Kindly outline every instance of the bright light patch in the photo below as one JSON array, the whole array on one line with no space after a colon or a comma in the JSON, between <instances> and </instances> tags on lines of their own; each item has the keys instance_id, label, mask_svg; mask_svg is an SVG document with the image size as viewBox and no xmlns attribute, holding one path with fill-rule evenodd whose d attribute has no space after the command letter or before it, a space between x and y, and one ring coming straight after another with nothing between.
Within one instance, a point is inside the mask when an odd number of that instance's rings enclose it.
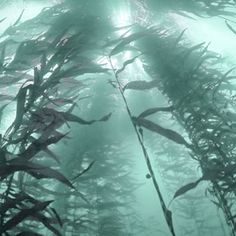
<instances>
[{"instance_id":1,"label":"bright light patch","mask_svg":"<svg viewBox=\"0 0 236 236\"><path fill-rule=\"evenodd\" d=\"M125 60L130 59L131 55L131 52L130 51L126 51L124 54L124 58Z\"/></svg>"},{"instance_id":2,"label":"bright light patch","mask_svg":"<svg viewBox=\"0 0 236 236\"><path fill-rule=\"evenodd\" d=\"M48 1L47 3L43 2L43 3L39 1L40 2L33 1L35 2L29 2L25 3L24 1L22 2L17 2L7 5L7 6L0 9L0 20L6 18L3 22L0 23L0 33L1 33L7 28L11 25L15 23L21 14L24 9L24 11L20 21L22 22L30 19L34 17L40 13L43 8L47 7L52 6L53 1Z\"/></svg>"},{"instance_id":3,"label":"bright light patch","mask_svg":"<svg viewBox=\"0 0 236 236\"><path fill-rule=\"evenodd\" d=\"M128 9L122 9L122 10L115 12L114 12L113 16L114 14L114 20L113 18L114 23L117 27L121 27L129 25L131 21L131 17L129 12Z\"/></svg>"},{"instance_id":4,"label":"bright light patch","mask_svg":"<svg viewBox=\"0 0 236 236\"><path fill-rule=\"evenodd\" d=\"M119 35L121 35L125 34L128 30L129 29L125 27L128 26L132 24L132 19L130 10L129 6L125 5L124 7L118 10L119 9L114 9L112 16L112 20L115 27L120 28L122 28L121 29L117 31Z\"/></svg>"}]
</instances>

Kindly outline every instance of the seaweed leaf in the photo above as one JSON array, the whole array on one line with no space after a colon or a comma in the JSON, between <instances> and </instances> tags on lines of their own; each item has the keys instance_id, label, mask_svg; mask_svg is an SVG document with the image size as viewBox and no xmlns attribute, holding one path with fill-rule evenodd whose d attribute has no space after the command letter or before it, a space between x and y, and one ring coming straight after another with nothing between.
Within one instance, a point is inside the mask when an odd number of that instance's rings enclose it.
<instances>
[{"instance_id":1,"label":"seaweed leaf","mask_svg":"<svg viewBox=\"0 0 236 236\"><path fill-rule=\"evenodd\" d=\"M17 205L23 201L27 199L29 200L30 198L29 196L25 194L19 194L21 193L17 194L16 194L14 199L8 198L6 199L4 203L1 204L0 209L0 213L1 217L3 215L10 209L16 208Z\"/></svg>"},{"instance_id":2,"label":"seaweed leaf","mask_svg":"<svg viewBox=\"0 0 236 236\"><path fill-rule=\"evenodd\" d=\"M14 26L16 26L20 21L22 17L25 10L23 9L20 14L19 16L13 25Z\"/></svg>"},{"instance_id":3,"label":"seaweed leaf","mask_svg":"<svg viewBox=\"0 0 236 236\"><path fill-rule=\"evenodd\" d=\"M112 50L109 55L109 57L113 56L123 51L125 47L126 46L130 43L139 39L147 35L147 32L136 32L138 33L134 33L122 39L120 43L112 49Z\"/></svg>"},{"instance_id":4,"label":"seaweed leaf","mask_svg":"<svg viewBox=\"0 0 236 236\"><path fill-rule=\"evenodd\" d=\"M163 111L164 112L169 112L173 111L174 107L172 106L168 106L170 107L157 107L148 109L141 113L138 117L138 119L140 118L144 118L148 116L156 113L157 112Z\"/></svg>"},{"instance_id":5,"label":"seaweed leaf","mask_svg":"<svg viewBox=\"0 0 236 236\"><path fill-rule=\"evenodd\" d=\"M60 72L59 75L56 76L57 80L59 78L67 77L76 76L82 75L88 73L103 73L107 72L107 70L106 68L102 68L94 64L93 66L92 63L90 67L81 67L77 65L71 67L65 70Z\"/></svg>"},{"instance_id":6,"label":"seaweed leaf","mask_svg":"<svg viewBox=\"0 0 236 236\"><path fill-rule=\"evenodd\" d=\"M225 20L225 22L228 28L235 34L236 34L236 29L235 29L229 24L227 20Z\"/></svg>"},{"instance_id":7,"label":"seaweed leaf","mask_svg":"<svg viewBox=\"0 0 236 236\"><path fill-rule=\"evenodd\" d=\"M58 132L53 136L49 138L46 139L46 132L44 132L44 136L43 134L39 139L34 140L26 150L19 154L19 157L23 160L27 160L31 159L35 155L42 150L45 150L49 145L54 144L58 142L65 137L68 133L64 134L62 134ZM53 132L53 130L50 130L50 132Z\"/></svg>"},{"instance_id":8,"label":"seaweed leaf","mask_svg":"<svg viewBox=\"0 0 236 236\"><path fill-rule=\"evenodd\" d=\"M194 51L202 48L203 45L205 45L205 42L201 42L203 43L200 43L189 48L184 51L183 54L183 55L186 60L188 56Z\"/></svg>"},{"instance_id":9,"label":"seaweed leaf","mask_svg":"<svg viewBox=\"0 0 236 236\"><path fill-rule=\"evenodd\" d=\"M60 161L56 154L52 151L51 150L50 151L47 147L43 149L44 152L48 154L48 156L52 158L54 160L59 164L60 164Z\"/></svg>"},{"instance_id":10,"label":"seaweed leaf","mask_svg":"<svg viewBox=\"0 0 236 236\"><path fill-rule=\"evenodd\" d=\"M217 206L218 210L219 209L222 207L220 202L214 201L215 200L210 200L213 204Z\"/></svg>"},{"instance_id":11,"label":"seaweed leaf","mask_svg":"<svg viewBox=\"0 0 236 236\"><path fill-rule=\"evenodd\" d=\"M38 179L46 178L55 179L64 184L74 189L74 187L71 183L64 175L57 171L45 166L38 165L38 167L39 168L35 169L24 170L28 173Z\"/></svg>"},{"instance_id":12,"label":"seaweed leaf","mask_svg":"<svg viewBox=\"0 0 236 236\"><path fill-rule=\"evenodd\" d=\"M175 234L173 223L172 216L172 212L166 208L165 213L164 211L166 221L170 230L172 234L172 235L176 235Z\"/></svg>"},{"instance_id":13,"label":"seaweed leaf","mask_svg":"<svg viewBox=\"0 0 236 236\"><path fill-rule=\"evenodd\" d=\"M4 233L9 230L13 228L23 221L27 218L34 215L36 213L43 210L49 205L53 202L52 199L51 201L39 202L35 204L32 208L24 209L23 209L13 217L4 224L3 225L0 230L1 235L3 233Z\"/></svg>"},{"instance_id":14,"label":"seaweed leaf","mask_svg":"<svg viewBox=\"0 0 236 236\"><path fill-rule=\"evenodd\" d=\"M122 67L115 72L116 77L119 73L120 73L125 70L125 69L128 65L133 63L140 55L143 55L141 54L139 55L138 55L134 57L133 58L128 60L124 62Z\"/></svg>"},{"instance_id":15,"label":"seaweed leaf","mask_svg":"<svg viewBox=\"0 0 236 236\"><path fill-rule=\"evenodd\" d=\"M72 122L76 122L80 124L87 125L89 125L99 121L105 122L105 121L109 120L110 116L111 118L112 113L110 113L97 120L92 120L88 121L81 118L75 115L68 112L60 112L60 114L62 114L64 119L67 121Z\"/></svg>"},{"instance_id":16,"label":"seaweed leaf","mask_svg":"<svg viewBox=\"0 0 236 236\"><path fill-rule=\"evenodd\" d=\"M100 121L104 122L109 120L112 114L113 113L110 113L106 115L99 119L98 121Z\"/></svg>"},{"instance_id":17,"label":"seaweed leaf","mask_svg":"<svg viewBox=\"0 0 236 236\"><path fill-rule=\"evenodd\" d=\"M174 47L176 47L182 38L184 34L187 29L186 27L180 34L177 38L174 43Z\"/></svg>"},{"instance_id":18,"label":"seaweed leaf","mask_svg":"<svg viewBox=\"0 0 236 236\"><path fill-rule=\"evenodd\" d=\"M63 226L63 223L59 215L55 209L54 208L50 208L55 216L58 222L61 227Z\"/></svg>"},{"instance_id":19,"label":"seaweed leaf","mask_svg":"<svg viewBox=\"0 0 236 236\"><path fill-rule=\"evenodd\" d=\"M7 161L7 165L2 165L0 168L1 178L5 177L15 172L19 171L23 171L38 179L47 178L51 179L55 179L64 184L72 188L74 188L74 187L68 179L62 174L56 170L54 170L49 167L39 164L28 161L22 160L19 158L15 158L8 162Z\"/></svg>"},{"instance_id":20,"label":"seaweed leaf","mask_svg":"<svg viewBox=\"0 0 236 236\"><path fill-rule=\"evenodd\" d=\"M23 231L15 235L18 236L42 236L44 235L40 234L30 231Z\"/></svg>"},{"instance_id":21,"label":"seaweed leaf","mask_svg":"<svg viewBox=\"0 0 236 236\"><path fill-rule=\"evenodd\" d=\"M157 87L157 81L152 81L148 82L143 80L138 80L140 81L132 81L128 83L124 86L123 91L127 90L125 89L140 90L144 90L151 89Z\"/></svg>"},{"instance_id":22,"label":"seaweed leaf","mask_svg":"<svg viewBox=\"0 0 236 236\"><path fill-rule=\"evenodd\" d=\"M17 98L16 115L14 122L14 130L17 130L20 126L22 122L25 110L26 96L28 88L28 86L24 87L20 88L20 89L16 97Z\"/></svg>"},{"instance_id":23,"label":"seaweed leaf","mask_svg":"<svg viewBox=\"0 0 236 236\"><path fill-rule=\"evenodd\" d=\"M0 24L1 23L8 17L4 17L4 18L0 20Z\"/></svg>"},{"instance_id":24,"label":"seaweed leaf","mask_svg":"<svg viewBox=\"0 0 236 236\"><path fill-rule=\"evenodd\" d=\"M231 72L235 70L235 67L233 67L230 69L221 76L223 77L219 80L222 81L227 79L231 79L236 77L235 76L229 77L227 77Z\"/></svg>"},{"instance_id":25,"label":"seaweed leaf","mask_svg":"<svg viewBox=\"0 0 236 236\"><path fill-rule=\"evenodd\" d=\"M153 122L142 118L133 117L133 121L136 125L145 127L147 129L154 132L159 134L179 144L185 145L187 148L191 148L191 146L180 134L175 131L168 129L164 128Z\"/></svg>"},{"instance_id":26,"label":"seaweed leaf","mask_svg":"<svg viewBox=\"0 0 236 236\"><path fill-rule=\"evenodd\" d=\"M184 194L192 189L194 189L199 183L200 182L203 180L203 177L199 178L197 181L193 182L192 182L183 186L176 191L173 198L174 199Z\"/></svg>"},{"instance_id":27,"label":"seaweed leaf","mask_svg":"<svg viewBox=\"0 0 236 236\"><path fill-rule=\"evenodd\" d=\"M71 179L74 181L86 172L94 165L95 161L92 161L88 166L87 168L86 168L81 172Z\"/></svg>"}]
</instances>

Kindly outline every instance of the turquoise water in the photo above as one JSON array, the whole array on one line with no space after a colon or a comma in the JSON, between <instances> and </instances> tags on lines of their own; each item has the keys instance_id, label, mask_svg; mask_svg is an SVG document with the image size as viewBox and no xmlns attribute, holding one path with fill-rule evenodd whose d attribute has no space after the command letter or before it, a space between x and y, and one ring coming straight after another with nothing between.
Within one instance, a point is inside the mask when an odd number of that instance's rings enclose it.
<instances>
[{"instance_id":1,"label":"turquoise water","mask_svg":"<svg viewBox=\"0 0 236 236\"><path fill-rule=\"evenodd\" d=\"M109 1L79 0L43 1L0 1L0 70L0 183L0 231L1 235L126 236L188 236L212 235L219 236L236 235L235 216L235 91L234 50L235 42L234 1L201 1L121 0Z\"/></svg>"}]
</instances>

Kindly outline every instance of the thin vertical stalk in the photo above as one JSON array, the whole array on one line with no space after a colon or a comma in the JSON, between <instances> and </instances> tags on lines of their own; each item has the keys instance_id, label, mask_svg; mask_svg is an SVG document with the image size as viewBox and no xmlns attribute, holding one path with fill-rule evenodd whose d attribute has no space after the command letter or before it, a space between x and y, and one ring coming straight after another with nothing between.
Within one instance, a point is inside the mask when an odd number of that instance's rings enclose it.
<instances>
[{"instance_id":1,"label":"thin vertical stalk","mask_svg":"<svg viewBox=\"0 0 236 236\"><path fill-rule=\"evenodd\" d=\"M117 75L111 59L112 58L108 57L109 62L111 67L118 86L118 89L121 95L127 111L129 117L136 134L144 156L146 164L152 179L152 181L158 196L160 200L162 210L164 214L165 219L172 236L175 236L175 233L172 221L172 214L170 210L168 209L166 205L162 194L154 172L151 163L149 155L145 147L141 136L139 132L135 123L134 123L132 114L122 88L122 86Z\"/></svg>"}]
</instances>

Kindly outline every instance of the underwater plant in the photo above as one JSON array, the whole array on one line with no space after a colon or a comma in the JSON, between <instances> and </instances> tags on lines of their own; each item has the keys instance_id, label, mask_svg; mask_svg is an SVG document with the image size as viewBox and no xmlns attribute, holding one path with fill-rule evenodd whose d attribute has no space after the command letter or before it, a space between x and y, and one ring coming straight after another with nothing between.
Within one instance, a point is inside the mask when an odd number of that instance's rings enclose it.
<instances>
[{"instance_id":1,"label":"underwater plant","mask_svg":"<svg viewBox=\"0 0 236 236\"><path fill-rule=\"evenodd\" d=\"M115 1L111 4L104 2L66 0L45 8L36 16L24 21L24 9L11 25L4 30L0 36L0 181L0 235L152 235L204 235L212 233L227 235L227 224L231 235L236 235L235 213L235 170L235 101L234 68L223 66L225 59L217 53L209 49L209 44L202 42L193 45L186 37L186 29L180 31L171 29L168 24L154 24L156 16L173 13L192 19L218 17L224 21L225 26L232 34L236 32L233 21L235 1L228 0L206 1L159 1L145 0ZM142 180L153 186L157 195L158 215L163 218L164 226L152 219L150 224L145 224L143 217L135 208L136 191L145 184L132 177L138 154L144 157L145 171ZM126 2L132 11L130 24L120 25L115 23L112 18L113 10ZM203 220L216 217L218 226ZM192 218L192 227L188 226L188 218ZM147 104L140 96L146 96L148 100ZM200 190L195 196L190 192ZM131 154L132 148L136 150L135 155ZM0 25L7 19L1 18ZM210 210L203 214L205 207ZM180 222L179 218L187 220Z\"/></svg>"}]
</instances>

